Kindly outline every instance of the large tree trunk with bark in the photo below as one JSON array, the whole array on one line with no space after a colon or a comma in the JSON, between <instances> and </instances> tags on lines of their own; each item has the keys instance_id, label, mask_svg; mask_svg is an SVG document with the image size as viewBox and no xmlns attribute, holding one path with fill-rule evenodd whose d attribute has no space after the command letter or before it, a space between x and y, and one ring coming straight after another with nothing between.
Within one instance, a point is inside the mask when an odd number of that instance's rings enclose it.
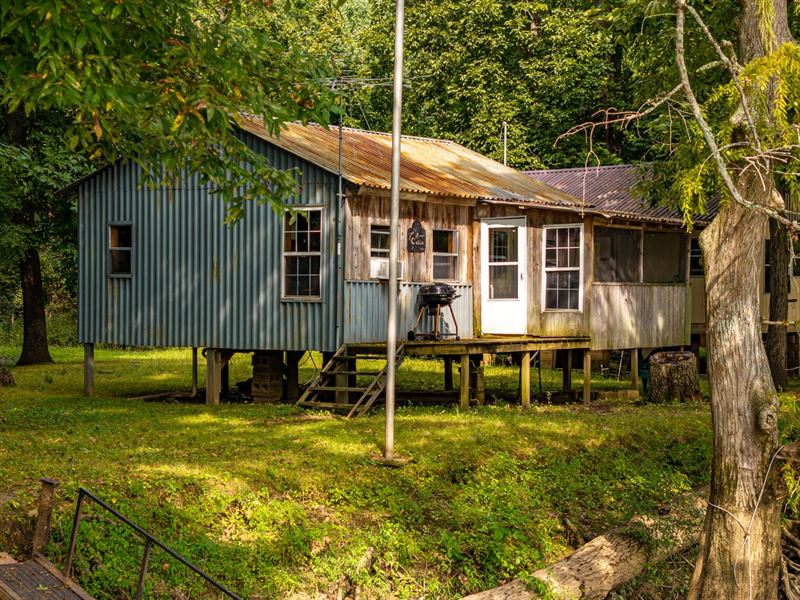
<instances>
[{"instance_id":1,"label":"large tree trunk with bark","mask_svg":"<svg viewBox=\"0 0 800 600\"><path fill-rule=\"evenodd\" d=\"M42 283L41 267L38 249L34 248L29 248L19 266L20 272L23 302L23 340L22 353L16 365L26 365L46 363L52 362L48 346L45 307L45 298Z\"/></svg>"},{"instance_id":2,"label":"large tree trunk with bark","mask_svg":"<svg viewBox=\"0 0 800 600\"><path fill-rule=\"evenodd\" d=\"M23 300L23 349L17 365L27 365L53 362L49 352L46 325L45 298L42 283L41 265L39 253L34 241L32 241L19 262L19 269ZM6 134L12 144L22 147L27 144L27 131L24 116L21 109L4 114ZM18 224L32 231L34 224L34 215L35 207L23 203L15 218Z\"/></svg>"},{"instance_id":3,"label":"large tree trunk with bark","mask_svg":"<svg viewBox=\"0 0 800 600\"><path fill-rule=\"evenodd\" d=\"M710 226L700 236L706 273L708 364L714 439L710 498L701 538L700 549L689 595L689 599L772 600L776 599L780 561L780 519L779 478L776 470L769 467L777 446L777 423L778 401L762 342L759 300L759 279L763 263L763 234L767 225L767 216L733 202L721 210ZM757 175L750 171L735 183L744 197L760 205L772 205L775 199L770 177L765 178L769 187L764 191Z\"/></svg>"},{"instance_id":4,"label":"large tree trunk with bark","mask_svg":"<svg viewBox=\"0 0 800 600\"><path fill-rule=\"evenodd\" d=\"M785 225L773 220L770 224L770 238L768 246L770 269L770 289L769 322L765 345L769 364L775 388L786 390L788 384L787 371L787 327L784 323L788 320L789 272L789 236L788 229Z\"/></svg>"}]
</instances>

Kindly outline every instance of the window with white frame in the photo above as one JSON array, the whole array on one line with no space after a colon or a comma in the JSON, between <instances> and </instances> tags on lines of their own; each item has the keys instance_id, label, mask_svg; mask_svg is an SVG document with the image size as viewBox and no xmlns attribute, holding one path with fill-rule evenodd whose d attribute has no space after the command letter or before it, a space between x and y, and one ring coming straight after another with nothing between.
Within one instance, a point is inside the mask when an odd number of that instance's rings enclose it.
<instances>
[{"instance_id":1,"label":"window with white frame","mask_svg":"<svg viewBox=\"0 0 800 600\"><path fill-rule=\"evenodd\" d=\"M390 227L387 225L371 225L370 230L370 258L388 259L390 250L389 248L390 240Z\"/></svg>"},{"instance_id":2,"label":"window with white frame","mask_svg":"<svg viewBox=\"0 0 800 600\"><path fill-rule=\"evenodd\" d=\"M128 224L110 224L109 229L109 275L113 277L129 277L132 273L132 256L133 240L132 225Z\"/></svg>"},{"instance_id":3,"label":"window with white frame","mask_svg":"<svg viewBox=\"0 0 800 600\"><path fill-rule=\"evenodd\" d=\"M583 226L579 225L544 226L544 309L549 310L581 310L582 300L582 248Z\"/></svg>"},{"instance_id":4,"label":"window with white frame","mask_svg":"<svg viewBox=\"0 0 800 600\"><path fill-rule=\"evenodd\" d=\"M287 211L284 218L284 242L283 249L284 271L284 280L283 297L290 298L312 299L321 297L321 285L322 209L299 209L292 212Z\"/></svg>"},{"instance_id":5,"label":"window with white frame","mask_svg":"<svg viewBox=\"0 0 800 600\"><path fill-rule=\"evenodd\" d=\"M432 233L433 243L432 247L433 263L433 279L437 280L454 281L458 279L458 238L457 231L453 230L438 230L434 229Z\"/></svg>"}]
</instances>

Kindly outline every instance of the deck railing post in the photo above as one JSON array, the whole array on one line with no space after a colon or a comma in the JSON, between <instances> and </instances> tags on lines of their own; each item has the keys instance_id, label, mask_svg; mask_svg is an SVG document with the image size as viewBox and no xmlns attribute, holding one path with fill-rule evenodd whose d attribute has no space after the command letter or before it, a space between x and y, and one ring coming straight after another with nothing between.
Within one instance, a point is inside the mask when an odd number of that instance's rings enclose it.
<instances>
[{"instance_id":1,"label":"deck railing post","mask_svg":"<svg viewBox=\"0 0 800 600\"><path fill-rule=\"evenodd\" d=\"M74 516L67 556L62 570L64 575L69 578L71 574L73 560L76 547L79 525L81 518L82 506L84 498L84 494L83 490L80 490Z\"/></svg>"},{"instance_id":2,"label":"deck railing post","mask_svg":"<svg viewBox=\"0 0 800 600\"><path fill-rule=\"evenodd\" d=\"M41 489L38 502L37 519L32 546L32 555L34 556L42 551L49 541L51 532L51 520L56 488L58 487L59 482L55 480L47 478L41 478Z\"/></svg>"},{"instance_id":3,"label":"deck railing post","mask_svg":"<svg viewBox=\"0 0 800 600\"><path fill-rule=\"evenodd\" d=\"M143 555L140 565L140 569L138 578L136 591L134 597L135 600L141 600L144 586L144 582L148 566L153 543L151 539L147 537L145 544Z\"/></svg>"}]
</instances>

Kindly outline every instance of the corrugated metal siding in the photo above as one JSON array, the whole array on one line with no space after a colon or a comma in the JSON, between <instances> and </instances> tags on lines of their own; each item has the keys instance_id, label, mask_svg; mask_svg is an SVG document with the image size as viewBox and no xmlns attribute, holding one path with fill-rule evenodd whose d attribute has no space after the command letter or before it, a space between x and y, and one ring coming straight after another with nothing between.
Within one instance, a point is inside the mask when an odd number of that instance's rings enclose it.
<instances>
[{"instance_id":1,"label":"corrugated metal siding","mask_svg":"<svg viewBox=\"0 0 800 600\"><path fill-rule=\"evenodd\" d=\"M387 283L378 281L346 281L345 287L344 321L346 342L380 342L386 340L387 328ZM417 316L418 308L416 302L418 290L426 283L413 283L401 282L399 287L398 308L398 339L406 339L408 331L412 329ZM473 319L472 286L463 284L453 284L460 297L455 300L453 307L459 327L460 338L470 338L473 334ZM433 318L425 316L417 332L430 332L433 327ZM444 318L450 331L455 332L449 310L444 310Z\"/></svg>"},{"instance_id":2,"label":"corrugated metal siding","mask_svg":"<svg viewBox=\"0 0 800 600\"><path fill-rule=\"evenodd\" d=\"M241 349L333 350L337 347L336 316L337 279L335 233L337 180L336 176L254 137L246 136L246 142L269 157L278 168L300 168L300 195L289 202L296 205L325 205L324 219L329 229L323 233L322 302L281 302L281 219L267 206L249 206L245 218L232 228L223 224L226 207L193 177L173 189L137 189L141 171L134 163L120 163L80 185L79 341L138 346L193 346ZM123 221L133 225L132 278L108 278L108 224Z\"/></svg>"}]
</instances>

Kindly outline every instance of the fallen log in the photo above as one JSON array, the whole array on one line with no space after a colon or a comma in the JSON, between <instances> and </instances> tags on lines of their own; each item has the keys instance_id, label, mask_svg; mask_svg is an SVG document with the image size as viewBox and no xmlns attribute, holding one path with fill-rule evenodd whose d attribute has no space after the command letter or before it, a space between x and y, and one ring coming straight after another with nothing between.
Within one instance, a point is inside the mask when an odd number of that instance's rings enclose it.
<instances>
[{"instance_id":1,"label":"fallen log","mask_svg":"<svg viewBox=\"0 0 800 600\"><path fill-rule=\"evenodd\" d=\"M595 538L564 559L533 574L533 578L540 581L550 592L552 596L561 600L602 600L612 591L639 574L648 563L653 563L688 547L697 541L705 511L708 492L707 487L686 497L666 515L657 518L637 517L621 528ZM543 597L518 578L499 587L468 596L462 600L535 600Z\"/></svg>"}]
</instances>

